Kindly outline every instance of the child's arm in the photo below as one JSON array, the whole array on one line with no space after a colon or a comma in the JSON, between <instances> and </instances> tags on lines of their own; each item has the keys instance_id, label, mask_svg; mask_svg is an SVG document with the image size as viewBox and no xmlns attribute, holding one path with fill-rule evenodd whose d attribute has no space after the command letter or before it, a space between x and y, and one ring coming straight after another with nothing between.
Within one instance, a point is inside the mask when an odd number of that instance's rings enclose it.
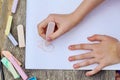
<instances>
[{"instance_id":1,"label":"child's arm","mask_svg":"<svg viewBox=\"0 0 120 80\"><path fill-rule=\"evenodd\" d=\"M89 76L96 74L98 72L104 68L104 67L115 64L120 63L120 42L116 39L112 37L104 35L95 35L93 36L88 38L88 40L92 42L97 41L100 43L82 44L78 44L69 46L69 49L72 50L91 50L90 52L79 55L76 55L69 57L69 61L84 60L85 60L85 61L78 63L74 64L73 68L74 67L75 68L79 68L93 64L97 63L99 65L96 68L91 71L87 72L86 75Z\"/></svg>"},{"instance_id":2,"label":"child's arm","mask_svg":"<svg viewBox=\"0 0 120 80\"><path fill-rule=\"evenodd\" d=\"M69 14L51 14L44 20L40 23L39 22L38 29L39 35L45 39L47 38L45 38L46 32L45 34L46 30L47 24L52 21L56 23L56 27L57 27L56 31L52 34L48 36L47 40L50 41L51 41L57 38L71 29L81 21L87 14L102 2L105 0L84 0L80 5L73 13Z\"/></svg>"},{"instance_id":3,"label":"child's arm","mask_svg":"<svg viewBox=\"0 0 120 80\"><path fill-rule=\"evenodd\" d=\"M80 21L90 12L105 0L84 0L79 6L73 13L74 17L79 20L76 20L79 22Z\"/></svg>"}]
</instances>

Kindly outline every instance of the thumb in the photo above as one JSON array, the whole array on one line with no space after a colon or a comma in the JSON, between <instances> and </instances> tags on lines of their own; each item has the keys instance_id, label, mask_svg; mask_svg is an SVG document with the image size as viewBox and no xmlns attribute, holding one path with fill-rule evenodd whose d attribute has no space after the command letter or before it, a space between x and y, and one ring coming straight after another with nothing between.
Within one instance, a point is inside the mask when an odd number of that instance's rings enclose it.
<instances>
[{"instance_id":1,"label":"thumb","mask_svg":"<svg viewBox=\"0 0 120 80\"><path fill-rule=\"evenodd\" d=\"M90 37L88 37L88 40L93 41L102 41L106 39L106 37L107 36L103 35L96 34Z\"/></svg>"},{"instance_id":2,"label":"thumb","mask_svg":"<svg viewBox=\"0 0 120 80\"><path fill-rule=\"evenodd\" d=\"M64 30L60 29L57 30L57 31L51 34L47 37L47 41L53 41L54 40L63 34L64 34Z\"/></svg>"}]
</instances>

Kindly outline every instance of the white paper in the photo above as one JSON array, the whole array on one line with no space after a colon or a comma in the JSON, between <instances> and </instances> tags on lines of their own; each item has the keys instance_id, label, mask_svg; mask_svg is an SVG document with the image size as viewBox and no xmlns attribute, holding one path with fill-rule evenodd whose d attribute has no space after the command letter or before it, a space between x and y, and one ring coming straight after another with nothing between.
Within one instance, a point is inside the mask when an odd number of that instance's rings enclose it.
<instances>
[{"instance_id":1,"label":"white paper","mask_svg":"<svg viewBox=\"0 0 120 80\"><path fill-rule=\"evenodd\" d=\"M44 44L40 42L43 40L38 34L37 25L37 24L47 17L48 15L52 13L65 14L69 13L75 10L79 5L82 1L83 0L28 0L27 3L27 16L26 35L26 57L25 62L26 69L69 69L73 69L73 64L77 62L70 62L68 61L68 57L72 55L81 54L87 51L76 50L78 51L72 51L68 50L68 46L72 44L88 43L87 38L87 37L91 36L95 34L103 34L112 36L120 40L120 0L107 0L100 5L100 6L95 9L88 15L86 17L82 22L70 31L67 33L63 35L54 41L52 42L52 46L48 47L48 51L42 48L43 49L40 48L42 44L44 47ZM108 67L105 67L104 70L116 70L120 69L120 64L116 64ZM85 67L79 69L83 70L87 70L95 68L97 64L96 64Z\"/></svg>"}]
</instances>

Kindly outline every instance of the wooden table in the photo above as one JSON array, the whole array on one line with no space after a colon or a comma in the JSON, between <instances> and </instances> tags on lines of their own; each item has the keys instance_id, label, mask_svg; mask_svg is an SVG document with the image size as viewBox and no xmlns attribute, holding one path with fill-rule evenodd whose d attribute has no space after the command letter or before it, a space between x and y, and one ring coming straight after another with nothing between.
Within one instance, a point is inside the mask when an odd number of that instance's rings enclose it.
<instances>
[{"instance_id":1,"label":"wooden table","mask_svg":"<svg viewBox=\"0 0 120 80\"><path fill-rule=\"evenodd\" d=\"M86 77L85 74L86 71L80 71L70 70L72 71L65 70L67 71L63 70L25 70L25 71L29 77L34 76L35 76L39 79L37 80L115 80L115 71L102 71L95 75L91 77ZM11 0L2 0L5 2L4 5L4 16L0 21L3 21L3 23L0 23L0 40L2 40L2 44L1 42L0 44L4 50L7 50L11 52L17 59L23 63L23 68L24 70L25 56L25 48L14 47L12 43L11 43L7 37L4 37L4 32L8 13L10 12L9 8L11 8L8 6L12 6L8 3L11 3ZM20 24L23 24L25 28L26 24L26 0L19 0L19 2L17 12L16 14L12 14L14 18L13 17L13 22L11 32L17 41L18 41L17 34L17 28L16 26ZM4 67L5 80L14 80L13 77L8 70ZM22 80L20 79L19 79L17 80ZM4 47L3 45L4 42Z\"/></svg>"}]
</instances>

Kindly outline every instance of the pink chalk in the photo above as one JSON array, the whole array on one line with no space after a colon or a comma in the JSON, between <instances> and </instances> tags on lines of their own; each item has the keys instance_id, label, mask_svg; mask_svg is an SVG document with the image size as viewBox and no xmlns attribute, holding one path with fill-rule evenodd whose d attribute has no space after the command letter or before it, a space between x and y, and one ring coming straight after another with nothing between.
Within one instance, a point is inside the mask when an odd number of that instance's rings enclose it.
<instances>
[{"instance_id":1,"label":"pink chalk","mask_svg":"<svg viewBox=\"0 0 120 80\"><path fill-rule=\"evenodd\" d=\"M18 0L13 0L12 11L12 13L15 13L17 8L18 2Z\"/></svg>"},{"instance_id":2,"label":"pink chalk","mask_svg":"<svg viewBox=\"0 0 120 80\"><path fill-rule=\"evenodd\" d=\"M47 38L48 36L54 32L55 28L55 22L49 22L47 27L46 36L46 40ZM44 43L47 45L48 45L51 43L47 41Z\"/></svg>"},{"instance_id":3,"label":"pink chalk","mask_svg":"<svg viewBox=\"0 0 120 80\"><path fill-rule=\"evenodd\" d=\"M14 59L15 58L9 57L10 62L12 63L15 68L21 76L23 80L27 80L28 78L24 71L22 69L17 63Z\"/></svg>"},{"instance_id":4,"label":"pink chalk","mask_svg":"<svg viewBox=\"0 0 120 80\"><path fill-rule=\"evenodd\" d=\"M8 59L12 64L15 68L22 78L23 80L27 80L28 78L28 77L19 65L13 57L9 54L11 52L6 51L2 51L2 54L7 54L7 57Z\"/></svg>"},{"instance_id":5,"label":"pink chalk","mask_svg":"<svg viewBox=\"0 0 120 80\"><path fill-rule=\"evenodd\" d=\"M47 27L46 36L47 37L54 32L55 26L55 22L49 22Z\"/></svg>"},{"instance_id":6,"label":"pink chalk","mask_svg":"<svg viewBox=\"0 0 120 80\"><path fill-rule=\"evenodd\" d=\"M2 51L2 54L7 58L9 58L9 56L12 56L15 60L20 66L22 65L10 52L6 51Z\"/></svg>"}]
</instances>

